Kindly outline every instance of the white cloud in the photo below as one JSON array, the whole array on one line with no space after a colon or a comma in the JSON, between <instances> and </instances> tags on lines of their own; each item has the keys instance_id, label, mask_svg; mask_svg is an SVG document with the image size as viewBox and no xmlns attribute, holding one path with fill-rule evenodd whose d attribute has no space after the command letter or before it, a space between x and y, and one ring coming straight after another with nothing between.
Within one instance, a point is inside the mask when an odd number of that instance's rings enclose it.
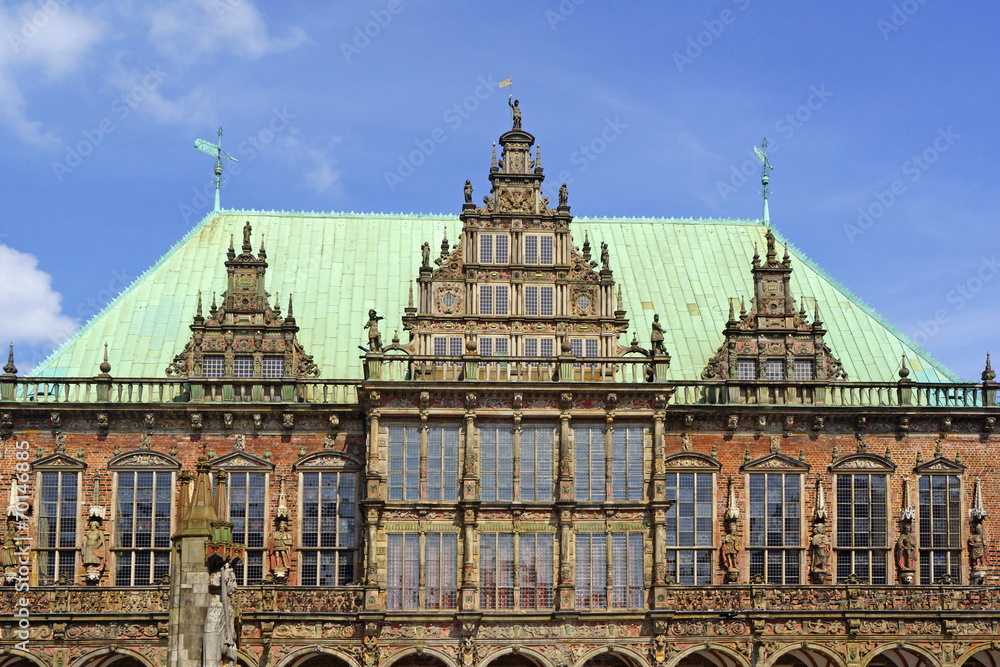
<instances>
[{"instance_id":1,"label":"white cloud","mask_svg":"<svg viewBox=\"0 0 1000 667\"><path fill-rule=\"evenodd\" d=\"M8 127L25 142L40 146L54 146L57 140L52 132L44 129L39 121L29 118L26 101L19 83L21 77L35 81L39 70L46 79L56 80L79 68L87 52L102 40L106 32L102 20L87 16L60 2L35 3L24 2L15 6L0 6L0 122Z\"/></svg>"},{"instance_id":2,"label":"white cloud","mask_svg":"<svg viewBox=\"0 0 1000 667\"><path fill-rule=\"evenodd\" d=\"M329 147L340 141L340 137L332 137L326 140L327 147L321 146L319 140L307 143L295 136L282 136L279 142L280 150L286 158L302 170L305 183L318 194L329 192L340 195L341 171L335 167L336 161L329 153Z\"/></svg>"},{"instance_id":3,"label":"white cloud","mask_svg":"<svg viewBox=\"0 0 1000 667\"><path fill-rule=\"evenodd\" d=\"M282 37L272 36L258 9L248 0L174 0L148 15L151 41L160 52L178 62L190 64L204 56L225 49L238 56L252 60L268 53L290 50L305 42L308 36L301 27L293 27Z\"/></svg>"},{"instance_id":4,"label":"white cloud","mask_svg":"<svg viewBox=\"0 0 1000 667\"><path fill-rule=\"evenodd\" d=\"M63 314L61 307L61 295L52 289L50 275L38 268L38 260L33 256L0 244L0 264L3 268L3 278L0 282L0 336L6 341L56 345L66 340L78 328L78 321Z\"/></svg>"}]
</instances>

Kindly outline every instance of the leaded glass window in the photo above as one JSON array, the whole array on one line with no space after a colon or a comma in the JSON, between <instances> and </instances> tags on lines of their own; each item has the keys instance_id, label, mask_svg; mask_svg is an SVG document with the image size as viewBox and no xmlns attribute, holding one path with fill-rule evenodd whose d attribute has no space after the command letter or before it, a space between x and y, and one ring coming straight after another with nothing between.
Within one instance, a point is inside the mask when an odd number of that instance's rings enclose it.
<instances>
[{"instance_id":1,"label":"leaded glass window","mask_svg":"<svg viewBox=\"0 0 1000 667\"><path fill-rule=\"evenodd\" d=\"M389 500L421 500L452 501L457 500L458 486L458 451L460 432L459 427L426 427L426 452L421 442L420 428L412 426L389 426L389 469L388 482ZM425 460L426 480L426 495L421 499L420 474L421 460Z\"/></svg>"},{"instance_id":2,"label":"leaded glass window","mask_svg":"<svg viewBox=\"0 0 1000 667\"><path fill-rule=\"evenodd\" d=\"M577 609L635 608L643 607L643 535L639 533L577 533L575 550Z\"/></svg>"},{"instance_id":3,"label":"leaded glass window","mask_svg":"<svg viewBox=\"0 0 1000 667\"><path fill-rule=\"evenodd\" d=\"M802 536L801 475L796 473L754 473L749 475L749 542L750 578L761 576L769 584L801 584Z\"/></svg>"},{"instance_id":4,"label":"leaded glass window","mask_svg":"<svg viewBox=\"0 0 1000 667\"><path fill-rule=\"evenodd\" d=\"M173 473L168 471L122 471L117 473L117 486L115 521L116 572L115 580L116 586L140 586L157 584L169 570Z\"/></svg>"},{"instance_id":5,"label":"leaded glass window","mask_svg":"<svg viewBox=\"0 0 1000 667\"><path fill-rule=\"evenodd\" d=\"M524 264L535 265L550 265L554 263L554 238L552 235L524 234L524 246L525 250L524 259Z\"/></svg>"},{"instance_id":6,"label":"leaded glass window","mask_svg":"<svg viewBox=\"0 0 1000 667\"><path fill-rule=\"evenodd\" d=\"M481 533L480 538L480 585L481 605L483 609L514 609L514 582L515 578L514 551L514 533Z\"/></svg>"},{"instance_id":7,"label":"leaded glass window","mask_svg":"<svg viewBox=\"0 0 1000 667\"><path fill-rule=\"evenodd\" d=\"M387 607L392 610L439 609L453 609L457 607L457 533L430 532L422 535L418 533L388 533L387 538L388 547L387 574Z\"/></svg>"},{"instance_id":8,"label":"leaded glass window","mask_svg":"<svg viewBox=\"0 0 1000 667\"><path fill-rule=\"evenodd\" d=\"M479 314L486 315L505 315L509 314L509 285L487 284L479 284Z\"/></svg>"},{"instance_id":9,"label":"leaded glass window","mask_svg":"<svg viewBox=\"0 0 1000 667\"><path fill-rule=\"evenodd\" d=\"M785 379L785 370L784 361L779 359L765 360L765 378L772 381Z\"/></svg>"},{"instance_id":10,"label":"leaded glass window","mask_svg":"<svg viewBox=\"0 0 1000 667\"><path fill-rule=\"evenodd\" d=\"M268 378L279 378L284 377L284 358L280 356L269 355L263 357L263 365L262 367L263 377Z\"/></svg>"},{"instance_id":11,"label":"leaded glass window","mask_svg":"<svg viewBox=\"0 0 1000 667\"><path fill-rule=\"evenodd\" d=\"M522 427L517 434L509 424L487 424L480 424L481 493L483 501L503 501L548 502L552 500L553 477L553 454L555 429L551 427ZM515 437L519 438L519 447L515 448Z\"/></svg>"},{"instance_id":12,"label":"leaded glass window","mask_svg":"<svg viewBox=\"0 0 1000 667\"><path fill-rule=\"evenodd\" d=\"M665 483L666 499L673 503L666 512L665 524L666 536L666 566L668 578L682 585L708 585L712 583L713 563L714 473L667 473Z\"/></svg>"},{"instance_id":13,"label":"leaded glass window","mask_svg":"<svg viewBox=\"0 0 1000 667\"><path fill-rule=\"evenodd\" d=\"M67 471L45 471L40 474L40 500L38 507L36 545L38 553L39 585L53 585L62 576L73 582L77 562L78 502L79 473Z\"/></svg>"},{"instance_id":14,"label":"leaded glass window","mask_svg":"<svg viewBox=\"0 0 1000 667\"><path fill-rule=\"evenodd\" d=\"M265 523L266 483L267 474L263 472L230 472L228 485L229 501L229 519L233 524L233 541L246 547L244 558L239 561L234 569L239 585L259 584L265 575L263 566L266 529Z\"/></svg>"},{"instance_id":15,"label":"leaded glass window","mask_svg":"<svg viewBox=\"0 0 1000 667\"><path fill-rule=\"evenodd\" d=\"M480 436L482 501L514 501L514 452L513 433L510 426L482 425L479 430Z\"/></svg>"},{"instance_id":16,"label":"leaded glass window","mask_svg":"<svg viewBox=\"0 0 1000 667\"><path fill-rule=\"evenodd\" d=\"M252 356L246 355L238 355L234 357L233 377L238 378L249 378L253 377L253 360Z\"/></svg>"},{"instance_id":17,"label":"leaded glass window","mask_svg":"<svg viewBox=\"0 0 1000 667\"><path fill-rule=\"evenodd\" d=\"M319 472L304 472L300 474L302 501L301 584L315 586L339 586L355 581L358 540L357 506L358 500L358 472L323 471Z\"/></svg>"},{"instance_id":18,"label":"leaded glass window","mask_svg":"<svg viewBox=\"0 0 1000 667\"><path fill-rule=\"evenodd\" d=\"M213 378L223 377L224 373L224 355L205 355L203 358L203 373L204 377L215 377Z\"/></svg>"},{"instance_id":19,"label":"leaded glass window","mask_svg":"<svg viewBox=\"0 0 1000 667\"><path fill-rule=\"evenodd\" d=\"M644 499L643 446L643 429L638 427L616 427L611 430L610 443L605 439L605 429L594 427L575 427L574 432L576 501L589 502L610 500L619 501L635 501Z\"/></svg>"},{"instance_id":20,"label":"leaded glass window","mask_svg":"<svg viewBox=\"0 0 1000 667\"><path fill-rule=\"evenodd\" d=\"M505 234L479 234L480 249L479 254L479 262L485 264L504 264L509 263L509 237Z\"/></svg>"},{"instance_id":21,"label":"leaded glass window","mask_svg":"<svg viewBox=\"0 0 1000 667\"><path fill-rule=\"evenodd\" d=\"M736 366L736 380L754 380L757 378L756 369L756 362L752 359L737 359Z\"/></svg>"},{"instance_id":22,"label":"leaded glass window","mask_svg":"<svg viewBox=\"0 0 1000 667\"><path fill-rule=\"evenodd\" d=\"M949 575L955 583L959 581L963 554L961 536L963 520L960 477L953 475L935 474L921 476L919 480L919 495L920 583L926 585L938 583L944 575Z\"/></svg>"},{"instance_id":23,"label":"leaded glass window","mask_svg":"<svg viewBox=\"0 0 1000 667\"><path fill-rule=\"evenodd\" d=\"M546 337L523 337L524 352L524 356L529 357L550 357L554 356L554 339Z\"/></svg>"},{"instance_id":24,"label":"leaded glass window","mask_svg":"<svg viewBox=\"0 0 1000 667\"><path fill-rule=\"evenodd\" d=\"M886 474L838 474L836 479L837 489L837 509L836 560L838 583L844 583L852 573L862 582L873 584L887 584L887 536L888 526L887 517Z\"/></svg>"},{"instance_id":25,"label":"leaded glass window","mask_svg":"<svg viewBox=\"0 0 1000 667\"><path fill-rule=\"evenodd\" d=\"M793 364L794 374L794 380L801 381L811 381L815 379L814 364L813 360L809 359L796 359Z\"/></svg>"},{"instance_id":26,"label":"leaded glass window","mask_svg":"<svg viewBox=\"0 0 1000 667\"><path fill-rule=\"evenodd\" d=\"M524 288L524 297L525 301L524 314L530 316L552 316L554 307L554 286L526 285Z\"/></svg>"}]
</instances>

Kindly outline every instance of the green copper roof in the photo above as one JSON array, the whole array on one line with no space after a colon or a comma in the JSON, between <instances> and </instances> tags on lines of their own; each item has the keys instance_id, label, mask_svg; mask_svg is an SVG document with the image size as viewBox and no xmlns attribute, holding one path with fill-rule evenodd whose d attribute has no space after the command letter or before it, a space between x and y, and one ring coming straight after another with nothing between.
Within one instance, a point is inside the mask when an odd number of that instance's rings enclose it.
<instances>
[{"instance_id":1,"label":"green copper roof","mask_svg":"<svg viewBox=\"0 0 1000 667\"><path fill-rule=\"evenodd\" d=\"M239 238L245 221L252 223L254 249L265 235L269 265L265 288L285 306L290 293L305 352L314 356L324 378L345 379L362 377L358 346L367 342L363 328L369 307L386 313L382 336L387 344L398 325L407 300L408 282L416 279L422 241L438 249L444 229L452 243L459 238L460 222L456 216L434 215L225 211L207 217L31 374L37 376L91 377L96 374L107 341L113 377L165 377L165 367L187 342L198 290L203 293L206 310L213 294L225 290L225 255L231 234ZM755 242L763 249L765 228L757 221L728 220L575 218L572 228L575 244L580 246L587 230L595 247L607 241L615 280L621 285L628 315L642 345L647 346L654 312L667 329L664 343L673 358L670 375L674 379L698 379L706 363L720 345L730 297L752 296L750 262ZM958 377L913 343L792 246L792 290L797 299L803 298L811 318L816 297L827 332L827 342L853 381L896 381L901 354L906 353L913 380L920 382L960 381Z\"/></svg>"}]
</instances>

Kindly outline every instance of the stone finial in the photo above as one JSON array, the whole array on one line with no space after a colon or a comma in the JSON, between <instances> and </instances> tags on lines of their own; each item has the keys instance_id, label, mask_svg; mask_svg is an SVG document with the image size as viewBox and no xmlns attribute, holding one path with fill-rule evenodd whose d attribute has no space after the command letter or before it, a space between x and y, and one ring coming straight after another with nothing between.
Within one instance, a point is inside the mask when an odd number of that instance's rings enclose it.
<instances>
[{"instance_id":1,"label":"stone finial","mask_svg":"<svg viewBox=\"0 0 1000 667\"><path fill-rule=\"evenodd\" d=\"M108 377L111 369L111 366L108 360L108 344L104 342L103 360L99 367L101 373L101 377Z\"/></svg>"},{"instance_id":2,"label":"stone finial","mask_svg":"<svg viewBox=\"0 0 1000 667\"><path fill-rule=\"evenodd\" d=\"M499 169L497 159L496 146L496 142L492 143L491 161L491 165L490 170L492 171L496 171Z\"/></svg>"},{"instance_id":3,"label":"stone finial","mask_svg":"<svg viewBox=\"0 0 1000 667\"><path fill-rule=\"evenodd\" d=\"M9 343L9 349L7 362L5 366L3 367L4 375L9 376L16 376L18 370L14 363L13 342Z\"/></svg>"},{"instance_id":4,"label":"stone finial","mask_svg":"<svg viewBox=\"0 0 1000 667\"><path fill-rule=\"evenodd\" d=\"M293 299L290 293L288 303L288 310L286 320L294 321L293 310Z\"/></svg>"},{"instance_id":5,"label":"stone finial","mask_svg":"<svg viewBox=\"0 0 1000 667\"><path fill-rule=\"evenodd\" d=\"M903 353L901 361L901 366L898 372L898 374L901 380L907 380L910 373L910 371L907 366L907 361L905 353Z\"/></svg>"},{"instance_id":6,"label":"stone finial","mask_svg":"<svg viewBox=\"0 0 1000 667\"><path fill-rule=\"evenodd\" d=\"M227 258L230 262L235 259L235 255L233 235L230 233L230 241L229 246L227 252Z\"/></svg>"},{"instance_id":7,"label":"stone finial","mask_svg":"<svg viewBox=\"0 0 1000 667\"><path fill-rule=\"evenodd\" d=\"M217 293L213 292L212 297L212 302L210 308L210 316L214 318L218 310L217 305L216 298L216 294Z\"/></svg>"},{"instance_id":8,"label":"stone finial","mask_svg":"<svg viewBox=\"0 0 1000 667\"><path fill-rule=\"evenodd\" d=\"M992 370L991 364L990 353L987 353L986 358L986 364L981 376L983 383L991 383L996 377L996 373Z\"/></svg>"}]
</instances>

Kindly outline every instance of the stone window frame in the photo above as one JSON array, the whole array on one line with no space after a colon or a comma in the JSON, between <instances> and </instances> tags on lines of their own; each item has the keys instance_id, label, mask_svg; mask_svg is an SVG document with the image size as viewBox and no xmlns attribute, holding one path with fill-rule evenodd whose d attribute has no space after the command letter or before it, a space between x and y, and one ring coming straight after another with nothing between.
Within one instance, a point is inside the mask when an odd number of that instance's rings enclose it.
<instances>
[{"instance_id":1,"label":"stone window frame","mask_svg":"<svg viewBox=\"0 0 1000 667\"><path fill-rule=\"evenodd\" d=\"M782 581L773 583L780 584L799 585L805 583L805 559L808 530L807 531L806 493L806 479L811 467L805 463L780 452L774 452L743 464L740 469L744 476L744 487L746 491L746 524L745 547L747 551L747 567L748 577L760 573L767 579L768 559L768 551L779 550L784 553ZM774 547L753 544L754 536L751 532L751 475L797 475L799 484L798 521L798 545L786 544ZM762 571L756 573L754 560L756 552L762 552ZM797 581L789 581L795 576L791 573L787 554L791 554L792 561L798 573ZM784 537L784 527L781 532Z\"/></svg>"},{"instance_id":2,"label":"stone window frame","mask_svg":"<svg viewBox=\"0 0 1000 667\"><path fill-rule=\"evenodd\" d=\"M263 530L263 544L260 548L243 543L246 548L246 556L235 569L239 586L259 584L260 580L248 579L247 571L252 555L255 561L260 556L262 576L266 574L267 569L265 565L268 535L273 524L269 510L271 506L271 484L275 466L272 462L244 451L237 450L213 459L210 463L213 470L222 470L230 475L227 491L230 495L228 502L231 521L233 516L232 477L233 473L264 473ZM236 540L236 532L234 527L234 540Z\"/></svg>"},{"instance_id":3,"label":"stone window frame","mask_svg":"<svg viewBox=\"0 0 1000 667\"><path fill-rule=\"evenodd\" d=\"M968 537L968 529L965 510L967 500L965 478L966 466L940 455L933 459L915 467L913 471L917 476L916 492L917 500L914 506L916 514L914 535L918 543L917 555L919 581L921 585L930 585L938 583L932 572L925 571L924 554L935 552L949 552L949 573L956 582L961 582L966 562L966 541ZM958 529L954 532L958 544L952 547L940 548L924 545L923 516L921 497L923 481L934 477L955 477L958 485L957 517L953 517Z\"/></svg>"},{"instance_id":4,"label":"stone window frame","mask_svg":"<svg viewBox=\"0 0 1000 667\"><path fill-rule=\"evenodd\" d=\"M831 537L833 557L834 578L836 583L842 583L847 576L840 576L839 570L841 554L866 551L873 555L877 552L885 564L885 584L890 581L890 567L892 540L892 511L890 499L891 483L896 467L890 459L870 453L862 452L841 457L830 466L829 470L833 475L833 528ZM884 545L854 547L856 546L840 546L840 528L843 521L839 490L840 477L846 475L858 475L883 476L885 484L885 520ZM862 583L872 583L860 577ZM874 564L870 564L870 569L874 568ZM857 575L857 571L849 573Z\"/></svg>"},{"instance_id":5,"label":"stone window frame","mask_svg":"<svg viewBox=\"0 0 1000 667\"><path fill-rule=\"evenodd\" d=\"M721 470L721 464L715 459L707 455L694 452L685 452L671 455L664 459L664 472L666 476L685 474L704 474L710 476L711 494L710 524L708 528L708 535L711 541L708 545L695 544L690 546L684 545L671 546L670 531L666 533L664 561L666 565L668 581L672 580L681 585L714 585L717 567L716 558L718 547L718 542L716 526L717 506L719 496L718 475ZM693 581L689 584L678 577L678 571L681 563L675 556L672 571L669 553L691 552L695 554L693 563L695 570ZM700 581L697 571L700 559L707 555L707 582ZM678 508L676 501L666 512L668 521ZM666 496L668 500L677 498L671 498L670 485L665 483ZM696 543L699 530L696 525L693 530ZM696 509L694 519L699 518Z\"/></svg>"},{"instance_id":6,"label":"stone window frame","mask_svg":"<svg viewBox=\"0 0 1000 667\"><path fill-rule=\"evenodd\" d=\"M38 585L51 585L65 576L71 583L75 583L80 570L79 555L81 547L81 533L87 529L88 519L82 513L84 476L87 466L85 462L62 454L53 454L33 461L31 465L35 478L35 488L38 494L36 501L36 538L32 547L35 554L38 576ZM73 548L59 546L49 547L41 546L40 534L42 513L42 481L44 473L70 473L76 475L76 507L73 513L75 538ZM43 558L46 554L55 554L54 562L55 572L49 577L42 578ZM72 565L62 561L64 554L71 554ZM59 510L55 520L60 521L65 517ZM60 532L57 528L56 535Z\"/></svg>"}]
</instances>

